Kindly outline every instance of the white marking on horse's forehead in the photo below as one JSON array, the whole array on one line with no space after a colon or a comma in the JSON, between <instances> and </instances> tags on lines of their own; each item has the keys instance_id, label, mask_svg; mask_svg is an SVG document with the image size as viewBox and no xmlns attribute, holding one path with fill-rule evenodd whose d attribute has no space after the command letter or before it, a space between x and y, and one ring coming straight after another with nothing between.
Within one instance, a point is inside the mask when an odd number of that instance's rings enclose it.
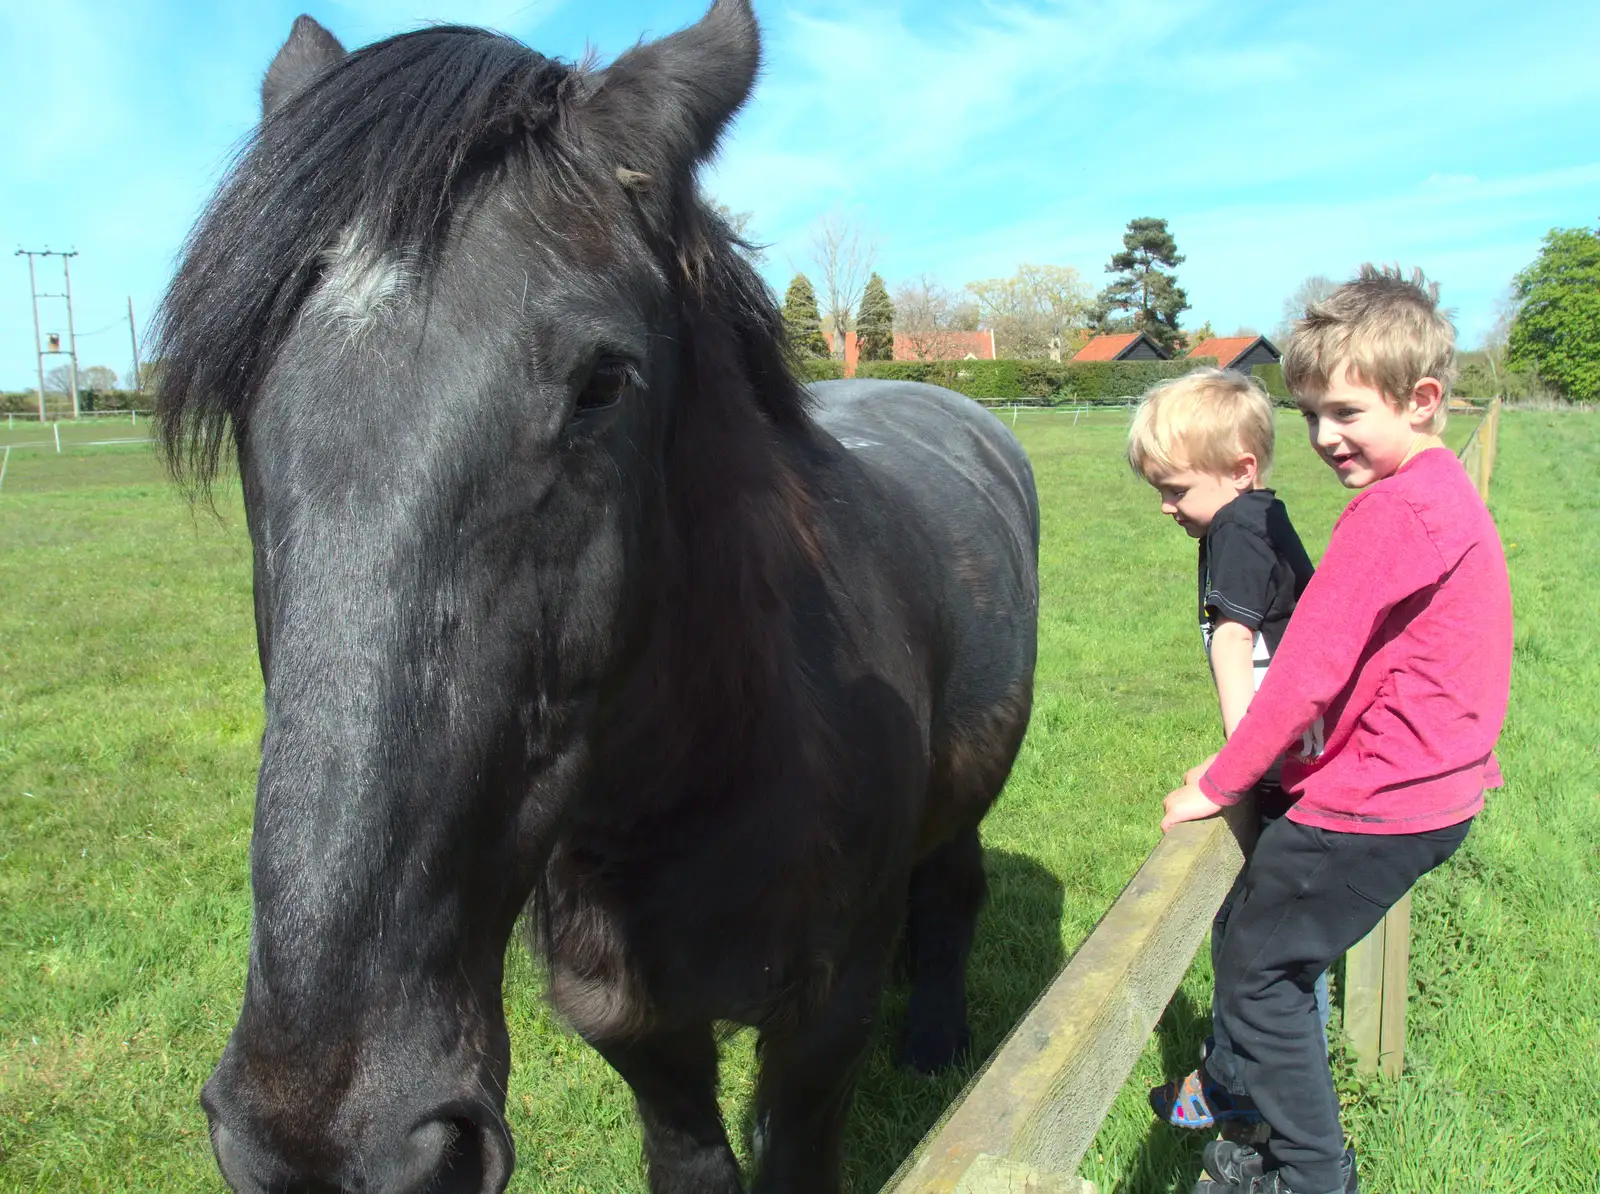
<instances>
[{"instance_id":1,"label":"white marking on horse's forehead","mask_svg":"<svg viewBox=\"0 0 1600 1194\"><path fill-rule=\"evenodd\" d=\"M307 303L307 313L342 326L352 338L360 334L379 316L397 307L404 301L415 282L415 271L409 256L401 251L377 252L372 246L372 239L359 221L344 230L338 243L323 255L326 271L320 285Z\"/></svg>"}]
</instances>

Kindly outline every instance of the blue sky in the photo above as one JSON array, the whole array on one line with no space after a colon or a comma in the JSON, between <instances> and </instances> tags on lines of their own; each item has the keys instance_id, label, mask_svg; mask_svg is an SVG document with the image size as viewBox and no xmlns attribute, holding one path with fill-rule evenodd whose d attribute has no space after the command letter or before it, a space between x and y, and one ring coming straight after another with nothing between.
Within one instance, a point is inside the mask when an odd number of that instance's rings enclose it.
<instances>
[{"instance_id":1,"label":"blue sky","mask_svg":"<svg viewBox=\"0 0 1600 1194\"><path fill-rule=\"evenodd\" d=\"M951 286L1013 272L1020 261L1074 265L1096 289L1129 217L1166 216L1187 259L1178 272L1193 305L1185 324L1271 329L1287 293L1308 274L1346 275L1365 259L1420 265L1440 281L1468 346L1482 337L1514 272L1531 260L1549 227L1591 225L1600 217L1599 5L1587 0L1284 3L1190 0L927 0L921 3L756 0L766 37L767 70L704 183L713 196L753 216L754 234L771 245L766 273L779 291L807 261L814 222L836 206L875 231L879 268L891 285L925 272ZM0 0L0 235L9 265L0 282L0 388L33 385L32 330L23 247L76 247L73 280L81 362L129 369L125 300L131 295L141 331L159 299L184 236L257 114L259 77L299 11L310 11L350 47L435 19L498 27L552 56L615 55L642 35L657 36L698 19L700 0L391 0L256 0L210 3L145 0ZM59 305L44 305L44 330L66 329Z\"/></svg>"}]
</instances>

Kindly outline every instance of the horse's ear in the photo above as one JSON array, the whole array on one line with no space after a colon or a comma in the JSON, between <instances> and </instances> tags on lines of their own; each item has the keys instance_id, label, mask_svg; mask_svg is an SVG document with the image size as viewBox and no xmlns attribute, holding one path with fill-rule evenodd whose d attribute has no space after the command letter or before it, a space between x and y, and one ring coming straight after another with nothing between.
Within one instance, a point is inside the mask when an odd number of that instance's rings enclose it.
<instances>
[{"instance_id":1,"label":"horse's ear","mask_svg":"<svg viewBox=\"0 0 1600 1194\"><path fill-rule=\"evenodd\" d=\"M760 63L760 34L749 0L716 0L707 15L694 25L659 40L634 47L594 78L587 115L629 160L617 163L634 171L672 176L690 168L713 152L719 138L752 89Z\"/></svg>"},{"instance_id":2,"label":"horse's ear","mask_svg":"<svg viewBox=\"0 0 1600 1194\"><path fill-rule=\"evenodd\" d=\"M262 83L262 113L264 117L271 114L292 95L346 56L346 51L339 41L324 27L308 15L301 14L293 24L290 35L273 60Z\"/></svg>"}]
</instances>

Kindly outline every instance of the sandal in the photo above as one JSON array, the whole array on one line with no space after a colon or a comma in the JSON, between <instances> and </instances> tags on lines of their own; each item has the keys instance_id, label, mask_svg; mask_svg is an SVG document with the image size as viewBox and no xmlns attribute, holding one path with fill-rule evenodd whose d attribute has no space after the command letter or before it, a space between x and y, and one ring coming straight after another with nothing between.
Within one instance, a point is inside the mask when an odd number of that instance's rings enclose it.
<instances>
[{"instance_id":1,"label":"sandal","mask_svg":"<svg viewBox=\"0 0 1600 1194\"><path fill-rule=\"evenodd\" d=\"M1208 1129L1226 1120L1252 1124L1260 1122L1260 1114L1248 1097L1231 1095L1224 1088L1209 1079L1201 1069L1149 1091L1149 1102L1157 1118L1174 1126L1187 1129Z\"/></svg>"}]
</instances>

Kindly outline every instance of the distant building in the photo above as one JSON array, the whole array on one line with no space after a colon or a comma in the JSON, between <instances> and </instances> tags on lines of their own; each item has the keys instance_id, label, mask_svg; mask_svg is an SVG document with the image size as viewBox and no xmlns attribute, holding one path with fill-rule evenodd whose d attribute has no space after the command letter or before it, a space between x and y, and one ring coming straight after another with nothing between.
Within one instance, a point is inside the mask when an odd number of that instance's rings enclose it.
<instances>
[{"instance_id":1,"label":"distant building","mask_svg":"<svg viewBox=\"0 0 1600 1194\"><path fill-rule=\"evenodd\" d=\"M1147 334L1141 331L1133 333L1095 336L1072 358L1074 362L1149 360L1167 360L1171 354Z\"/></svg>"},{"instance_id":2,"label":"distant building","mask_svg":"<svg viewBox=\"0 0 1600 1194\"><path fill-rule=\"evenodd\" d=\"M992 329L973 331L944 330L923 335L913 335L896 331L894 335L893 360L900 361L968 359L991 360L996 359L995 343ZM845 342L844 375L853 378L859 359L856 331L847 331ZM822 334L833 352L833 333L825 330Z\"/></svg>"},{"instance_id":3,"label":"distant building","mask_svg":"<svg viewBox=\"0 0 1600 1194\"><path fill-rule=\"evenodd\" d=\"M1219 368L1248 374L1253 366L1261 364L1275 364L1281 360L1281 354L1275 346L1263 336L1242 336L1238 337L1212 337L1197 344L1187 355L1191 357L1216 357Z\"/></svg>"}]
</instances>

